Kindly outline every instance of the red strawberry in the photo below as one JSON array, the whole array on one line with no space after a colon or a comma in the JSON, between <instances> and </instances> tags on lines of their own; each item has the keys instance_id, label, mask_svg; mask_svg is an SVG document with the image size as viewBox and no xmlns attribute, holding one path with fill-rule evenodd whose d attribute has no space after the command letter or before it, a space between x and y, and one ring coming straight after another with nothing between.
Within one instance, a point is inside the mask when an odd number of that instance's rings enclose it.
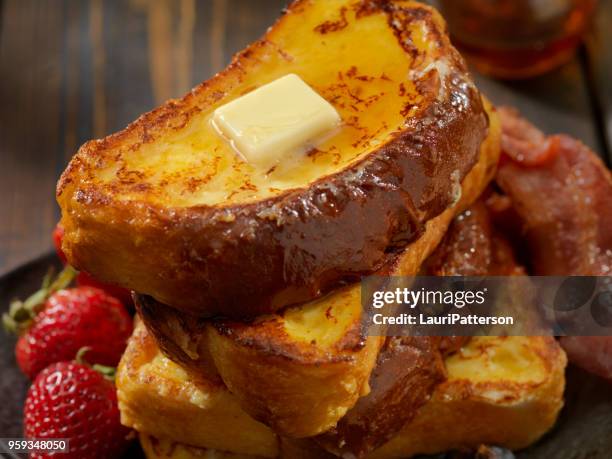
<instances>
[{"instance_id":1,"label":"red strawberry","mask_svg":"<svg viewBox=\"0 0 612 459\"><path fill-rule=\"evenodd\" d=\"M94 278L85 271L80 271L75 279L78 286L89 286L98 288L106 292L119 300L129 308L132 302L131 292L125 288L101 282Z\"/></svg>"},{"instance_id":2,"label":"red strawberry","mask_svg":"<svg viewBox=\"0 0 612 459\"><path fill-rule=\"evenodd\" d=\"M103 459L120 457L128 443L129 429L121 425L117 403L117 398L114 384L94 368L75 362L59 362L48 367L39 373L28 392L24 410L24 437L31 439L51 439L65 438L69 440L69 452L55 455L49 453L37 452L30 453L30 458L41 459L60 457L67 459Z\"/></svg>"},{"instance_id":3,"label":"red strawberry","mask_svg":"<svg viewBox=\"0 0 612 459\"><path fill-rule=\"evenodd\" d=\"M19 338L16 348L16 357L19 366L26 375L32 378L40 371L51 363L72 359L81 347L90 347L88 357L91 361L105 365L116 366L125 348L127 341L132 331L132 321L124 306L116 299L99 289L88 287L79 287L59 291L50 296L41 312L34 318L30 327Z\"/></svg>"},{"instance_id":4,"label":"red strawberry","mask_svg":"<svg viewBox=\"0 0 612 459\"><path fill-rule=\"evenodd\" d=\"M64 228L58 223L54 229L52 235L53 242L58 256L63 264L67 263L66 257L62 249L62 241L64 234Z\"/></svg>"},{"instance_id":5,"label":"red strawberry","mask_svg":"<svg viewBox=\"0 0 612 459\"><path fill-rule=\"evenodd\" d=\"M41 289L37 291L24 301L16 299L10 303L9 312L2 315L2 321L4 326L7 331L19 334L23 333L30 326L33 319L43 308L49 296L56 292L69 286L72 282L77 273L72 267L66 266L60 274L53 280L53 270L51 269L44 278Z\"/></svg>"}]
</instances>

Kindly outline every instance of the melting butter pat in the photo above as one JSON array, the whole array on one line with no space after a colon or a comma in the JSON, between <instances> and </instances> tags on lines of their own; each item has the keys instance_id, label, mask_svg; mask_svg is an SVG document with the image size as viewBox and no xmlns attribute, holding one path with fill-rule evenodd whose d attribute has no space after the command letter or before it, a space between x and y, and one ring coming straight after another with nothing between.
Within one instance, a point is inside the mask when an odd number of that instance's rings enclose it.
<instances>
[{"instance_id":1,"label":"melting butter pat","mask_svg":"<svg viewBox=\"0 0 612 459\"><path fill-rule=\"evenodd\" d=\"M223 136L227 138L247 162L264 167L269 167L279 162L287 155L315 141L340 123L340 117L332 105L319 95L298 76L294 74L288 74L216 109L213 115L213 125Z\"/></svg>"}]
</instances>

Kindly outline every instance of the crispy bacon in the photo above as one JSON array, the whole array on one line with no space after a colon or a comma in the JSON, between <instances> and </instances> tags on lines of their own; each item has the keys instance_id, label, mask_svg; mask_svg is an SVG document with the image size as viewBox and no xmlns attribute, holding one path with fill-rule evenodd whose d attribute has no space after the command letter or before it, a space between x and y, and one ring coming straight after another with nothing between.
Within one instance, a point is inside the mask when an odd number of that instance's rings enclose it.
<instances>
[{"instance_id":1,"label":"crispy bacon","mask_svg":"<svg viewBox=\"0 0 612 459\"><path fill-rule=\"evenodd\" d=\"M532 124L528 121L520 116L516 109L509 107L500 107L498 110L502 119L503 126L502 147L504 153L514 161L527 166L535 166L545 163L553 157L555 153L556 143L549 138Z\"/></svg>"},{"instance_id":2,"label":"crispy bacon","mask_svg":"<svg viewBox=\"0 0 612 459\"><path fill-rule=\"evenodd\" d=\"M565 135L546 136L512 109L500 108L503 132L502 143L504 154L498 170L497 182L511 201L514 210L522 222L529 249L533 273L537 275L612 275L612 175L599 158L587 147L577 140ZM612 380L612 337L563 337L560 341L572 362L594 373Z\"/></svg>"},{"instance_id":3,"label":"crispy bacon","mask_svg":"<svg viewBox=\"0 0 612 459\"><path fill-rule=\"evenodd\" d=\"M522 221L530 249L533 275L608 275L612 273L612 175L600 159L587 147L577 140L565 135L545 136L512 110L501 108L500 113L502 118L504 159L500 164L497 176L497 183L510 198L515 209ZM542 148L534 143L538 138L546 148L546 155L541 154Z\"/></svg>"}]
</instances>

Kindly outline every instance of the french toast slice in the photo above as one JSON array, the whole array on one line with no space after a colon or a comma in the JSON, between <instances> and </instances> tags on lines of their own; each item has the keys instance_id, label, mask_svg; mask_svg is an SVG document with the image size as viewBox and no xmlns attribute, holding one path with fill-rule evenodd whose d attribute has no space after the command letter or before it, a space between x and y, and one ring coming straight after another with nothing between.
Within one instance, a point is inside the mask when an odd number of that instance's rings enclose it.
<instances>
[{"instance_id":1,"label":"french toast slice","mask_svg":"<svg viewBox=\"0 0 612 459\"><path fill-rule=\"evenodd\" d=\"M367 457L374 459L398 459L420 454L433 454L452 450L475 449L482 444L501 446L513 450L525 448L536 441L553 426L563 405L563 395L565 384L565 369L567 362L565 354L554 338L550 337L475 337L457 353L444 360L449 378L436 388L430 401L424 405L412 422L408 423L397 436Z\"/></svg>"},{"instance_id":2,"label":"french toast slice","mask_svg":"<svg viewBox=\"0 0 612 459\"><path fill-rule=\"evenodd\" d=\"M367 337L363 328L360 284L353 284L333 292L322 298L306 304L289 308L281 313L259 317L251 322L201 319L184 314L145 295L136 295L136 304L140 315L161 348L169 357L194 373L209 378L221 378L248 413L283 435L296 438L312 436L329 430L369 390L368 381L384 339L373 336ZM424 261L439 243L454 216L474 202L493 177L499 154L499 122L493 108L487 103L490 122L489 133L482 145L479 160L462 182L461 195L455 204L427 223L425 232L404 251L384 273L394 275L415 275Z\"/></svg>"},{"instance_id":3,"label":"french toast slice","mask_svg":"<svg viewBox=\"0 0 612 459\"><path fill-rule=\"evenodd\" d=\"M140 434L139 437L140 444L144 452L147 459L243 459L260 459L262 456L251 455L217 450L209 448L202 448L184 444L163 438L158 438L145 434Z\"/></svg>"},{"instance_id":4,"label":"french toast slice","mask_svg":"<svg viewBox=\"0 0 612 459\"><path fill-rule=\"evenodd\" d=\"M83 145L62 175L56 190L64 227L63 250L71 264L103 280L152 296L161 302L198 316L222 315L240 319L273 312L288 305L312 300L346 283L380 269L424 232L426 223L446 210L455 200L459 185L478 158L479 147L487 133L487 116L461 57L450 44L442 17L430 7L413 1L297 0L261 39L240 52L226 69L179 100L172 100L138 119L121 132ZM337 109L343 121L339 131L296 160L284 160L272 170L261 170L243 161L209 124L214 109L289 72L298 75Z\"/></svg>"},{"instance_id":5,"label":"french toast slice","mask_svg":"<svg viewBox=\"0 0 612 459\"><path fill-rule=\"evenodd\" d=\"M231 448L231 452L266 457L276 457L278 453L278 440L276 434L266 426L254 420L241 409L237 401L221 383L203 378L192 377L185 370L162 355L155 342L141 322L137 321L131 338L118 368L116 381L121 421L124 425L155 436L172 438L184 444L219 449Z\"/></svg>"},{"instance_id":6,"label":"french toast slice","mask_svg":"<svg viewBox=\"0 0 612 459\"><path fill-rule=\"evenodd\" d=\"M421 454L432 454L459 448L475 449L483 443L501 446L514 450L523 448L533 443L553 426L563 402L565 354L556 341L549 337L476 337L461 348L459 352L445 359L448 380L437 387L432 397L409 423L390 442L365 457L369 459L385 459L406 458ZM269 442L269 434L264 430L251 431L235 428L227 416L202 409L201 422L217 429L216 442L207 446L205 436L198 442L185 443L170 436L169 432L197 431L197 425L190 414L192 405L187 398L176 398L176 392L169 392L162 397L154 384L143 384L147 380L143 377L136 380L142 394L151 393L150 404L156 403L159 407L131 411L129 426L148 426L150 430L142 430L140 437L148 459L183 459L208 458L240 459L246 456L236 449L236 444L245 444L227 436L229 432L253 439L260 436L262 444ZM281 439L277 452L278 457L311 459L333 457L309 441L301 444L295 440ZM126 377L117 379L122 413L131 402L136 387L133 383L125 387ZM126 363L138 353L126 353L118 374L125 373L127 367L139 368L138 364ZM156 417L157 410L175 413L174 416ZM171 369L175 366L166 358L160 356ZM131 340L129 346L138 347L138 341ZM189 385L189 377L183 374L185 378L181 383ZM155 376L158 382L164 379L163 373ZM259 449L253 451L252 458L258 454ZM207 415L216 417L207 421Z\"/></svg>"}]
</instances>

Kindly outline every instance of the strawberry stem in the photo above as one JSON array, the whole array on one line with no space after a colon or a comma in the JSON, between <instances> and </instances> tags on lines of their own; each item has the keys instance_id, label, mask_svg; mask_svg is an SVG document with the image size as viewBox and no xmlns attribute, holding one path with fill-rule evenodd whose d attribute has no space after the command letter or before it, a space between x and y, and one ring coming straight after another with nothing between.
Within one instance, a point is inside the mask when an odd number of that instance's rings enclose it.
<instances>
[{"instance_id":1,"label":"strawberry stem","mask_svg":"<svg viewBox=\"0 0 612 459\"><path fill-rule=\"evenodd\" d=\"M106 366L98 364L95 364L91 367L96 371L97 371L103 375L106 379L114 382L116 374L116 368L114 367Z\"/></svg>"},{"instance_id":2,"label":"strawberry stem","mask_svg":"<svg viewBox=\"0 0 612 459\"><path fill-rule=\"evenodd\" d=\"M18 300L13 300L10 304L8 313L3 314L2 321L4 327L9 333L21 334L29 327L32 321L43 308L46 301L52 294L69 286L78 272L68 264L54 279L52 268L48 271L43 280L41 288L30 296L24 301Z\"/></svg>"},{"instance_id":3,"label":"strawberry stem","mask_svg":"<svg viewBox=\"0 0 612 459\"><path fill-rule=\"evenodd\" d=\"M75 360L77 363L89 366L89 364L85 359L84 357L86 353L90 351L92 349L88 346L84 346L86 347L81 347L78 351L75 357Z\"/></svg>"},{"instance_id":4,"label":"strawberry stem","mask_svg":"<svg viewBox=\"0 0 612 459\"><path fill-rule=\"evenodd\" d=\"M100 373L107 379L111 381L115 381L116 372L116 368L99 364L91 364L85 359L84 355L92 349L89 347L81 347L77 353L75 360L77 363L91 367L94 370Z\"/></svg>"}]
</instances>

